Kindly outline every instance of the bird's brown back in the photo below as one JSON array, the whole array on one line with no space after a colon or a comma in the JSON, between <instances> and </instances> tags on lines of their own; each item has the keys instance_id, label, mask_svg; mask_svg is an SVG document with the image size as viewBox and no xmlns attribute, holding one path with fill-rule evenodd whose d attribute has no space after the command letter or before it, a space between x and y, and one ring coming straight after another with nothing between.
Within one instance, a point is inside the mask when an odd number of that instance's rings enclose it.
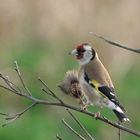
<instances>
[{"instance_id":1,"label":"bird's brown back","mask_svg":"<svg viewBox=\"0 0 140 140\"><path fill-rule=\"evenodd\" d=\"M80 72L84 71L90 79L95 80L98 82L103 85L107 85L109 87L114 88L113 84L108 72L102 63L99 59L96 53L96 57L91 61L87 64L81 67Z\"/></svg>"}]
</instances>

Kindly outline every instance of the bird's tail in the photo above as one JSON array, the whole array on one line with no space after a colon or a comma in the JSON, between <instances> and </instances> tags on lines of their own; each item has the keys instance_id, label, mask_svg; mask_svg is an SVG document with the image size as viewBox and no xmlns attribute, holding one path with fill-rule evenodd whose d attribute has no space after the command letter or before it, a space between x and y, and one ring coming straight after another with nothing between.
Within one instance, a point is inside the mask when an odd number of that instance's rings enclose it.
<instances>
[{"instance_id":1,"label":"bird's tail","mask_svg":"<svg viewBox=\"0 0 140 140\"><path fill-rule=\"evenodd\" d=\"M113 110L113 111L118 118L120 122L123 122L130 121L129 118L127 118L123 112L120 112L116 110Z\"/></svg>"}]
</instances>

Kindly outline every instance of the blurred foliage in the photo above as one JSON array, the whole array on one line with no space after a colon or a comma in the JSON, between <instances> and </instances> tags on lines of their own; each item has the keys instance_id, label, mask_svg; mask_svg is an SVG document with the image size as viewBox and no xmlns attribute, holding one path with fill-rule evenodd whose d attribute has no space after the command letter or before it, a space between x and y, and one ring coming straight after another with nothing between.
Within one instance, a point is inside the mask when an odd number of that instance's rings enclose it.
<instances>
[{"instance_id":1,"label":"blurred foliage","mask_svg":"<svg viewBox=\"0 0 140 140\"><path fill-rule=\"evenodd\" d=\"M139 23L140 1L138 0L130 1L132 0L116 1L109 0L107 1L89 0L85 1L63 0L59 1L49 0L32 1L6 0L0 0L1 3L0 8L0 71L9 76L11 80L21 87L19 80L13 69L13 62L17 60L22 72L23 77L32 93L37 97L51 100L52 98L42 94L41 91L41 86L36 77L40 77L47 82L51 89L58 95L67 102L76 105L74 100L64 95L58 90L57 85L63 78L66 71L74 68L78 68L77 62L67 54L76 44L83 42L90 42L97 50L102 61L108 68L114 82L116 89L118 98L127 109L127 114L131 120L131 123L125 125L140 131L140 119L139 115L140 97L139 93L140 89L139 82L140 84L140 68L139 55L115 48L111 47L103 42L89 35L89 30L106 36L130 46L139 47L139 40L140 32ZM0 129L0 139L5 140L16 140L20 139L41 140L52 140L57 133L65 139L71 139L78 140L78 138L62 125L61 120L64 117L76 130L81 131L65 110L59 107L41 106L37 106L25 114L18 120L15 123ZM111 140L118 140L118 130L110 126L79 113L74 113L96 140L104 139ZM13 113L21 110L31 103L30 102L8 93L7 91L0 89L0 111ZM101 110L103 115L112 120L116 121L116 116L109 110L105 108ZM135 136L122 132L122 140L139 140ZM89 107L89 110L95 112L100 109L97 107ZM0 116L1 124L4 120Z\"/></svg>"}]
</instances>

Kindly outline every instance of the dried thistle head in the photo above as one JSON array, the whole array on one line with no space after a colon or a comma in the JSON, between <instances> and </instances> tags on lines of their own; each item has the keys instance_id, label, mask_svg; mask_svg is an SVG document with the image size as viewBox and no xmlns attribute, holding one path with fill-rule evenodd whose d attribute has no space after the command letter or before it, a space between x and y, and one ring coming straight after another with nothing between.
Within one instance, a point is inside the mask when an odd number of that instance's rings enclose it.
<instances>
[{"instance_id":1,"label":"dried thistle head","mask_svg":"<svg viewBox=\"0 0 140 140\"><path fill-rule=\"evenodd\" d=\"M62 83L59 83L61 84L57 86L61 89L61 91L68 95L73 96L75 98L80 98L78 99L82 98L83 94L79 83L78 76L78 72L76 70L73 70L66 72L66 74Z\"/></svg>"}]
</instances>

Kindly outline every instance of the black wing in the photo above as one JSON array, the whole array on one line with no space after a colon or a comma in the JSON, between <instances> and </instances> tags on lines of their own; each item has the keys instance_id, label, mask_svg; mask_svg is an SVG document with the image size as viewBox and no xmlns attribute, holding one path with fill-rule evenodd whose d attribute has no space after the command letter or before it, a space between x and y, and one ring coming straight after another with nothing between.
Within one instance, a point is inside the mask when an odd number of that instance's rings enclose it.
<instances>
[{"instance_id":1,"label":"black wing","mask_svg":"<svg viewBox=\"0 0 140 140\"><path fill-rule=\"evenodd\" d=\"M110 88L107 86L103 86L95 87L95 85L91 82L89 81L91 81L86 73L84 73L84 77L85 81L89 84L94 88L98 88L99 91L106 97L110 100L116 105L120 107L123 111L125 111L124 107L121 105L115 95L115 91L114 88Z\"/></svg>"},{"instance_id":2,"label":"black wing","mask_svg":"<svg viewBox=\"0 0 140 140\"><path fill-rule=\"evenodd\" d=\"M125 111L124 107L120 104L117 98L116 98L114 89L110 88L107 86L102 86L98 87L98 90L103 94L110 100L114 103L116 104L114 105L118 105L123 111Z\"/></svg>"}]
</instances>

